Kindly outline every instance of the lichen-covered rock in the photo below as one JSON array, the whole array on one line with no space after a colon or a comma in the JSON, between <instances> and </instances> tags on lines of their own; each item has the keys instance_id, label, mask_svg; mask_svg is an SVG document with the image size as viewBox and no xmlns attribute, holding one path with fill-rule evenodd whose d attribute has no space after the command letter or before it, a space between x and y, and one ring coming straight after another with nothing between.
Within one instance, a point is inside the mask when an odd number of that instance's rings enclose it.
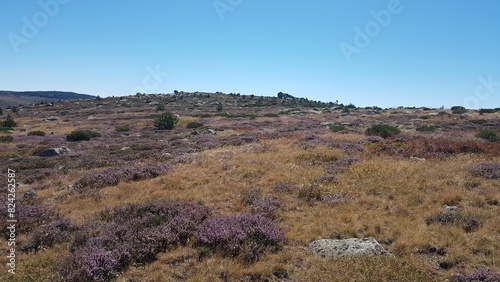
<instances>
[{"instance_id":1,"label":"lichen-covered rock","mask_svg":"<svg viewBox=\"0 0 500 282\"><path fill-rule=\"evenodd\" d=\"M64 146L63 147L57 148L51 148L38 153L35 155L42 157L52 157L61 155L67 153L71 151L70 149Z\"/></svg>"},{"instance_id":2,"label":"lichen-covered rock","mask_svg":"<svg viewBox=\"0 0 500 282\"><path fill-rule=\"evenodd\" d=\"M317 240L310 243L309 246L314 252L317 255L326 258L338 257L353 256L367 256L388 255L389 253L372 237L365 238L353 238L341 240L325 239Z\"/></svg>"}]
</instances>

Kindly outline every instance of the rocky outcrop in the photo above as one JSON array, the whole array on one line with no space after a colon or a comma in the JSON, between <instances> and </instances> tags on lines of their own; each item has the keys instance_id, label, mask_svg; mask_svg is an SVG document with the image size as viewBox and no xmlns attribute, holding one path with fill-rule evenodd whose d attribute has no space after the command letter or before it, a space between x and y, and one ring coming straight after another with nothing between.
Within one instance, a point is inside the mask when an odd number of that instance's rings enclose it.
<instances>
[{"instance_id":1,"label":"rocky outcrop","mask_svg":"<svg viewBox=\"0 0 500 282\"><path fill-rule=\"evenodd\" d=\"M40 152L36 154L36 156L45 157L52 157L61 155L67 153L71 151L70 149L64 146L63 147L57 148L51 148Z\"/></svg>"},{"instance_id":2,"label":"rocky outcrop","mask_svg":"<svg viewBox=\"0 0 500 282\"><path fill-rule=\"evenodd\" d=\"M310 243L309 246L313 251L317 255L326 258L338 257L353 256L367 256L390 255L373 237L368 237L366 238L353 238L341 240L325 239L317 240Z\"/></svg>"}]
</instances>

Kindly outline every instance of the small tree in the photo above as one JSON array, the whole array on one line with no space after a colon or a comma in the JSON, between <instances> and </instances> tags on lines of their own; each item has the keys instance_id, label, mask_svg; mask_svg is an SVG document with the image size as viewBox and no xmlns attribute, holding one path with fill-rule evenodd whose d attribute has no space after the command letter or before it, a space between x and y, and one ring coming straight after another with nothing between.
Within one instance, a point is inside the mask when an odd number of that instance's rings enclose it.
<instances>
[{"instance_id":1,"label":"small tree","mask_svg":"<svg viewBox=\"0 0 500 282\"><path fill-rule=\"evenodd\" d=\"M8 115L5 120L1 123L1 126L11 128L16 126L17 124L14 120L10 115Z\"/></svg>"},{"instance_id":2,"label":"small tree","mask_svg":"<svg viewBox=\"0 0 500 282\"><path fill-rule=\"evenodd\" d=\"M3 111L0 107L0 115L3 115Z\"/></svg>"},{"instance_id":3,"label":"small tree","mask_svg":"<svg viewBox=\"0 0 500 282\"><path fill-rule=\"evenodd\" d=\"M462 106L453 106L452 108L451 106L452 113L455 114L463 114L467 112L466 108Z\"/></svg>"},{"instance_id":4,"label":"small tree","mask_svg":"<svg viewBox=\"0 0 500 282\"><path fill-rule=\"evenodd\" d=\"M223 108L222 104L219 103L216 108L217 111L220 112L224 109Z\"/></svg>"},{"instance_id":5,"label":"small tree","mask_svg":"<svg viewBox=\"0 0 500 282\"><path fill-rule=\"evenodd\" d=\"M177 115L167 111L168 112L165 112L160 116L155 119L154 125L155 129L160 130L172 130L178 122L178 118Z\"/></svg>"},{"instance_id":6,"label":"small tree","mask_svg":"<svg viewBox=\"0 0 500 282\"><path fill-rule=\"evenodd\" d=\"M395 127L388 125L382 124L380 125L374 125L367 129L365 132L366 135L375 136L379 136L385 138L387 138L397 134L401 132L400 131L397 127Z\"/></svg>"}]
</instances>

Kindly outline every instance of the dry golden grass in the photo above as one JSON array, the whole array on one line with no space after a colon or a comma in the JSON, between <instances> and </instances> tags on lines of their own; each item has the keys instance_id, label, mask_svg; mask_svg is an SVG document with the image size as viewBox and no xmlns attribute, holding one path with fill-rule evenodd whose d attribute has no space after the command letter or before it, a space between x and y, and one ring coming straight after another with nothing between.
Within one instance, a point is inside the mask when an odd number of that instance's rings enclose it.
<instances>
[{"instance_id":1,"label":"dry golden grass","mask_svg":"<svg viewBox=\"0 0 500 282\"><path fill-rule=\"evenodd\" d=\"M286 232L287 245L280 253L266 255L258 262L250 265L227 258L214 256L198 261L199 252L186 246L160 255L157 261L142 268L132 268L121 276L117 281L227 281L277 279L273 273L284 273L292 281L440 281L458 270L464 271L483 266L500 269L500 237L498 223L499 205L488 204L500 199L499 191L487 194L477 192L483 188L493 188L499 181L474 179L467 173L467 167L487 159L470 155L464 155L445 160L418 161L379 156L358 156L363 159L338 176L338 183L320 185L324 193L343 193L354 197L353 201L335 206L329 206L320 202L308 203L298 198L296 191L277 195L272 188L279 183L291 183L303 188L311 184L315 178L326 174L321 165L311 164L311 160L330 162L347 156L341 150L322 147L306 150L302 149L291 139L263 141L238 147L225 147L196 154L193 163L177 165L173 171L159 178L132 183L123 183L102 190L100 201L68 195L54 204L64 215L76 223L89 222L102 211L128 203L163 200L201 201L219 214L235 214L247 211L239 196L243 191L258 187L266 197L279 197L285 205L277 214L277 222ZM306 247L312 240L323 238L344 238L373 236L394 254L396 258L347 258L327 260L314 257ZM475 232L467 233L458 225L426 224L426 218L441 211L442 205L459 205L461 214L473 216L481 221L481 227ZM447 254L441 255L426 252L430 247L443 248ZM437 270L440 263L453 265L450 270ZM346 140L354 140L360 136L339 135ZM41 196L49 197L49 191Z\"/></svg>"}]
</instances>

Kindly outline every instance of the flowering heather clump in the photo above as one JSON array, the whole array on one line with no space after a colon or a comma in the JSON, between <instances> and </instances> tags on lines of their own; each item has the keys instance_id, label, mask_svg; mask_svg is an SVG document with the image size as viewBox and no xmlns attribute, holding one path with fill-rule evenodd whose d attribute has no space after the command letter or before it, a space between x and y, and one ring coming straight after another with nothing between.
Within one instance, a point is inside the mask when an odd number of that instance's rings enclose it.
<instances>
[{"instance_id":1,"label":"flowering heather clump","mask_svg":"<svg viewBox=\"0 0 500 282\"><path fill-rule=\"evenodd\" d=\"M20 234L30 232L35 229L40 225L48 223L57 218L57 213L53 210L45 206L37 205L21 205L17 204L16 207L16 219L20 222L16 226L16 233ZM6 220L5 223L2 223L2 231L4 236L8 236L8 231L5 226L6 226ZM2 213L7 211L6 203L4 208L2 208ZM7 218L7 214L5 214L3 218ZM0 205L0 207L4 205Z\"/></svg>"},{"instance_id":2,"label":"flowering heather clump","mask_svg":"<svg viewBox=\"0 0 500 282\"><path fill-rule=\"evenodd\" d=\"M209 209L201 205L194 203L153 202L144 204L136 204L117 208L110 214L109 223L103 226L96 237L82 234L76 240L70 256L63 259L57 269L62 281L107 281L131 264L141 265L155 260L158 253L165 250L170 246L186 243L202 221L210 215Z\"/></svg>"},{"instance_id":3,"label":"flowering heather clump","mask_svg":"<svg viewBox=\"0 0 500 282\"><path fill-rule=\"evenodd\" d=\"M457 274L453 275L453 277L452 281L459 282L495 282L500 281L500 272L495 272L491 270L484 268L479 268L481 269L477 269L470 273L466 274Z\"/></svg>"},{"instance_id":4,"label":"flowering heather clump","mask_svg":"<svg viewBox=\"0 0 500 282\"><path fill-rule=\"evenodd\" d=\"M249 206L252 212L252 213L265 215L269 217L272 217L274 212L279 209L282 205L281 201L277 199L260 199L255 201Z\"/></svg>"},{"instance_id":5,"label":"flowering heather clump","mask_svg":"<svg viewBox=\"0 0 500 282\"><path fill-rule=\"evenodd\" d=\"M255 261L267 249L271 249L275 250L282 246L284 239L284 232L270 219L261 215L242 214L233 216L220 216L209 219L202 223L198 230L195 234L198 244L209 247L213 250L220 250L225 255L234 257L242 253L247 261Z\"/></svg>"},{"instance_id":6,"label":"flowering heather clump","mask_svg":"<svg viewBox=\"0 0 500 282\"><path fill-rule=\"evenodd\" d=\"M440 223L445 225L448 224L456 224L461 226L463 230L467 232L467 233L476 231L481 225L479 220L471 216L467 216L461 215L455 213L443 212L427 217L426 220L427 225L435 223Z\"/></svg>"},{"instance_id":7,"label":"flowering heather clump","mask_svg":"<svg viewBox=\"0 0 500 282\"><path fill-rule=\"evenodd\" d=\"M481 177L488 179L500 179L500 163L481 163L471 168L470 171L474 176Z\"/></svg>"},{"instance_id":8,"label":"flowering heather clump","mask_svg":"<svg viewBox=\"0 0 500 282\"><path fill-rule=\"evenodd\" d=\"M248 189L241 192L240 197L241 200L243 204L247 206L253 204L254 202L262 199L262 193L260 189L256 188L252 189Z\"/></svg>"},{"instance_id":9,"label":"flowering heather clump","mask_svg":"<svg viewBox=\"0 0 500 282\"><path fill-rule=\"evenodd\" d=\"M76 188L84 190L91 187L95 189L103 188L103 187L116 185L120 182L125 182L136 181L158 177L168 171L169 166L165 164L158 164L156 165L123 167L115 169L111 169L98 173L90 173L80 179L74 184Z\"/></svg>"},{"instance_id":10,"label":"flowering heather clump","mask_svg":"<svg viewBox=\"0 0 500 282\"><path fill-rule=\"evenodd\" d=\"M330 195L325 195L321 196L321 201L330 206L333 206L351 201L353 199L352 197L341 194L334 194Z\"/></svg>"},{"instance_id":11,"label":"flowering heather clump","mask_svg":"<svg viewBox=\"0 0 500 282\"><path fill-rule=\"evenodd\" d=\"M273 189L274 192L279 193L291 193L299 189L297 185L290 183L278 183Z\"/></svg>"},{"instance_id":12,"label":"flowering heather clump","mask_svg":"<svg viewBox=\"0 0 500 282\"><path fill-rule=\"evenodd\" d=\"M32 250L36 251L42 248L46 247L50 247L55 244L65 242L69 240L70 233L73 228L68 220L64 219L62 220L57 220L45 225L40 226L37 230L34 231L26 247L22 248L28 252Z\"/></svg>"},{"instance_id":13,"label":"flowering heather clump","mask_svg":"<svg viewBox=\"0 0 500 282\"><path fill-rule=\"evenodd\" d=\"M43 169L30 170L28 176L27 174L24 178L24 182L27 184L32 184L41 180L45 179L54 174L58 172L53 169L45 168L41 168Z\"/></svg>"}]
</instances>

